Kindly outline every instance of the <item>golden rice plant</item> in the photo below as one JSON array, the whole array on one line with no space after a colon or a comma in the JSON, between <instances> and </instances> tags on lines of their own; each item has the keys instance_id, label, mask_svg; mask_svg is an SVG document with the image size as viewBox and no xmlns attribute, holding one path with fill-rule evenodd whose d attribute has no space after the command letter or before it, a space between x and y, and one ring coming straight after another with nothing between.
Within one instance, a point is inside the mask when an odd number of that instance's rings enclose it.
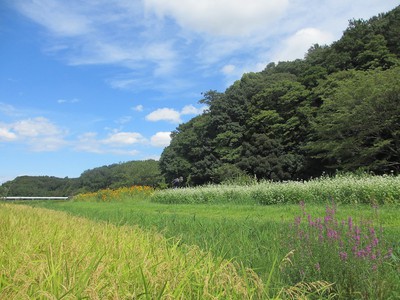
<instances>
[{"instance_id":1,"label":"golden rice plant","mask_svg":"<svg viewBox=\"0 0 400 300\"><path fill-rule=\"evenodd\" d=\"M245 270L224 259L218 259L194 246L187 246L176 240L168 239L153 231L145 231L137 227L112 225L108 223L98 223L64 213L19 205L0 204L0 299L144 299L252 299L263 298L263 284L257 275L249 270Z\"/></svg>"}]
</instances>

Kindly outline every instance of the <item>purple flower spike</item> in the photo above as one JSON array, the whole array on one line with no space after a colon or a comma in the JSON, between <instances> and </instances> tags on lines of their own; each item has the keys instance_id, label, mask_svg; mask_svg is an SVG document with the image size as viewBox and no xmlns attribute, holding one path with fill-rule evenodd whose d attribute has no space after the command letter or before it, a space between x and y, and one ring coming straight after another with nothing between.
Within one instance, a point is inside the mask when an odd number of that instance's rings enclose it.
<instances>
[{"instance_id":1,"label":"purple flower spike","mask_svg":"<svg viewBox=\"0 0 400 300\"><path fill-rule=\"evenodd\" d=\"M347 252L345 252L343 251L339 253L340 258L342 261L346 261L348 257L348 256Z\"/></svg>"}]
</instances>

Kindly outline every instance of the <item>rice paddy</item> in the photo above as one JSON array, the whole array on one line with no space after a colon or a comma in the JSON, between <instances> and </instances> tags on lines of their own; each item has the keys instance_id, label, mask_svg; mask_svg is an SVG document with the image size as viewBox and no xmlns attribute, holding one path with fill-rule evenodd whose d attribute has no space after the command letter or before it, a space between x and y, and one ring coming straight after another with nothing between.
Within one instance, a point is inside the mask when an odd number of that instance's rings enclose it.
<instances>
[{"instance_id":1,"label":"rice paddy","mask_svg":"<svg viewBox=\"0 0 400 300\"><path fill-rule=\"evenodd\" d=\"M279 201L274 205L260 205L261 201L240 201L240 195L250 194L251 186L234 186L230 192L237 200L229 202L225 192L230 186L211 187L146 192L128 196L120 191L108 191L106 195L118 195L104 199L97 194L64 202L30 202L28 208L24 205L0 204L0 238L6 242L0 245L0 263L4 266L0 278L0 299L11 299L266 299L398 299L400 295L400 225L399 206L398 177L363 178L355 177L345 185L343 178L316 180L311 183L292 183L264 185L265 189L282 189L278 194L291 195L293 201ZM183 201L185 192L189 200L197 192L210 194L211 188L216 191L211 201ZM167 196L161 194L175 195L176 202L159 201ZM270 201L265 191L262 200ZM360 194L362 184L368 191ZM255 188L262 191L262 185ZM335 195L326 191L336 191Z\"/></svg>"}]
</instances>

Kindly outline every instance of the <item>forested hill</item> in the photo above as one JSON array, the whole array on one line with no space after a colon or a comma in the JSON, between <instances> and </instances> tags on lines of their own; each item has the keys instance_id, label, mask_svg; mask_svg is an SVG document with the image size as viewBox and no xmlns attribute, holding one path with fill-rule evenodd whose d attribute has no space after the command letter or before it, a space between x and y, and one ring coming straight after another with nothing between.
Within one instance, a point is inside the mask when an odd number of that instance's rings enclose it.
<instances>
[{"instance_id":1,"label":"forested hill","mask_svg":"<svg viewBox=\"0 0 400 300\"><path fill-rule=\"evenodd\" d=\"M159 184L162 180L158 165L158 161L152 160L147 160L143 161L133 161L95 168L83 172L79 178L60 178L48 176L21 176L5 183L0 188L0 197L5 196L68 196L83 192L93 192L101 189L137 185L144 185L155 186Z\"/></svg>"},{"instance_id":2,"label":"forested hill","mask_svg":"<svg viewBox=\"0 0 400 300\"><path fill-rule=\"evenodd\" d=\"M275 180L302 179L320 175L324 172L365 170L377 173L399 173L400 167L400 6L391 11L366 20L351 20L341 39L329 45L313 45L305 55L304 59L269 64L262 72L245 74L224 92L208 91L200 102L208 104L209 108L205 113L181 125L173 132L170 146L164 149L160 161L160 169L168 181L177 176L184 176L189 184L199 184L210 182L218 182L237 176L244 175Z\"/></svg>"}]
</instances>

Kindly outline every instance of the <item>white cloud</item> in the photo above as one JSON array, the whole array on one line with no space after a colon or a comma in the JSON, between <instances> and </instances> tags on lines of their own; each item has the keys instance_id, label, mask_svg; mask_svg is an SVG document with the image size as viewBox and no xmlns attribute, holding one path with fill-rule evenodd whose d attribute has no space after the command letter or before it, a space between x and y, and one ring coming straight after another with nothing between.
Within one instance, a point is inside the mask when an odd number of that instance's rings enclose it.
<instances>
[{"instance_id":1,"label":"white cloud","mask_svg":"<svg viewBox=\"0 0 400 300\"><path fill-rule=\"evenodd\" d=\"M23 137L51 136L58 136L63 135L63 131L61 130L54 124L47 119L43 117L38 117L30 119L22 120L18 121L12 125L12 129L15 131L18 136Z\"/></svg>"},{"instance_id":2,"label":"white cloud","mask_svg":"<svg viewBox=\"0 0 400 300\"><path fill-rule=\"evenodd\" d=\"M17 135L9 130L8 128L0 126L0 142L3 141L13 141L17 139Z\"/></svg>"},{"instance_id":3,"label":"white cloud","mask_svg":"<svg viewBox=\"0 0 400 300\"><path fill-rule=\"evenodd\" d=\"M201 114L205 111L206 107L197 108L192 105L185 105L180 112L174 109L170 108L161 108L156 110L152 112L146 116L146 120L155 122L158 121L166 121L172 123L178 124L183 122L181 117L185 115L197 115Z\"/></svg>"},{"instance_id":4,"label":"white cloud","mask_svg":"<svg viewBox=\"0 0 400 300\"><path fill-rule=\"evenodd\" d=\"M144 84L143 79L131 78L133 79L127 79L113 78L115 79L111 79L107 80L111 87L117 89L123 89L134 90L138 87L141 87L149 85L145 83Z\"/></svg>"},{"instance_id":5,"label":"white cloud","mask_svg":"<svg viewBox=\"0 0 400 300\"><path fill-rule=\"evenodd\" d=\"M205 107L197 108L192 105L186 105L188 106L184 106L180 114L183 115L195 115L202 114L206 108Z\"/></svg>"},{"instance_id":6,"label":"white cloud","mask_svg":"<svg viewBox=\"0 0 400 300\"><path fill-rule=\"evenodd\" d=\"M157 132L156 134L151 137L150 142L151 140L151 145L157 147L166 147L170 144L171 138L170 136L171 132Z\"/></svg>"},{"instance_id":7,"label":"white cloud","mask_svg":"<svg viewBox=\"0 0 400 300\"><path fill-rule=\"evenodd\" d=\"M71 99L59 99L58 98L57 103L62 104L68 103L71 104L78 103L79 101L79 99L75 98Z\"/></svg>"},{"instance_id":8,"label":"white cloud","mask_svg":"<svg viewBox=\"0 0 400 300\"><path fill-rule=\"evenodd\" d=\"M141 153L137 150L132 148L133 145L147 144L148 143L147 139L143 137L140 133L134 132L116 132L110 135L106 138L99 138L97 132L88 132L79 136L75 144L74 150L80 152L80 151L98 154L107 154L122 155L135 156Z\"/></svg>"},{"instance_id":9,"label":"white cloud","mask_svg":"<svg viewBox=\"0 0 400 300\"><path fill-rule=\"evenodd\" d=\"M11 105L1 102L0 103L0 113L1 113L7 116L18 116L22 115L17 111L17 109Z\"/></svg>"},{"instance_id":10,"label":"white cloud","mask_svg":"<svg viewBox=\"0 0 400 300\"><path fill-rule=\"evenodd\" d=\"M107 152L116 155L120 155L137 156L140 152L137 150L131 150L115 149L111 149Z\"/></svg>"},{"instance_id":11,"label":"white cloud","mask_svg":"<svg viewBox=\"0 0 400 300\"><path fill-rule=\"evenodd\" d=\"M132 120L132 116L125 116L121 117L115 121L118 124L124 124L128 123Z\"/></svg>"},{"instance_id":12,"label":"white cloud","mask_svg":"<svg viewBox=\"0 0 400 300\"><path fill-rule=\"evenodd\" d=\"M143 143L145 140L143 136L139 133L133 132L120 132L112 134L107 138L101 141L105 144L120 145L130 145L139 143Z\"/></svg>"},{"instance_id":13,"label":"white cloud","mask_svg":"<svg viewBox=\"0 0 400 300\"><path fill-rule=\"evenodd\" d=\"M236 68L235 65L229 64L227 65L226 65L221 69L222 73L226 74L224 75L229 75L233 73L234 72Z\"/></svg>"},{"instance_id":14,"label":"white cloud","mask_svg":"<svg viewBox=\"0 0 400 300\"><path fill-rule=\"evenodd\" d=\"M63 138L62 136L53 136L49 135L49 136L36 137L32 139L29 140L28 143L31 147L32 152L33 151L40 152L51 152L56 151L62 148L66 145L68 144Z\"/></svg>"},{"instance_id":15,"label":"white cloud","mask_svg":"<svg viewBox=\"0 0 400 300\"><path fill-rule=\"evenodd\" d=\"M316 28L305 28L298 31L293 35L288 38L281 43L280 48L274 55L273 61L290 61L299 58L304 58L304 56L307 51L312 45L317 43L322 45L331 43L334 38L329 32L324 32Z\"/></svg>"},{"instance_id":16,"label":"white cloud","mask_svg":"<svg viewBox=\"0 0 400 300\"><path fill-rule=\"evenodd\" d=\"M82 134L79 136L74 148L76 151L80 151L99 154L104 152L101 149L101 144L97 139L97 133L93 132L89 132Z\"/></svg>"},{"instance_id":17,"label":"white cloud","mask_svg":"<svg viewBox=\"0 0 400 300\"><path fill-rule=\"evenodd\" d=\"M142 112L144 108L143 105L138 105L134 107L131 109L138 112Z\"/></svg>"},{"instance_id":18,"label":"white cloud","mask_svg":"<svg viewBox=\"0 0 400 300\"><path fill-rule=\"evenodd\" d=\"M180 113L177 111L173 109L169 108L161 108L152 112L146 116L146 120L155 122L158 121L167 121L173 123L181 123L182 121L180 117Z\"/></svg>"},{"instance_id":19,"label":"white cloud","mask_svg":"<svg viewBox=\"0 0 400 300\"><path fill-rule=\"evenodd\" d=\"M82 15L75 12L66 5L64 4L67 2L61 2L53 0L42 0L38 1L16 1L16 4L22 13L43 26L55 34L66 36L74 36L86 34L90 31L90 21Z\"/></svg>"},{"instance_id":20,"label":"white cloud","mask_svg":"<svg viewBox=\"0 0 400 300\"><path fill-rule=\"evenodd\" d=\"M35 118L26 119L7 124L0 124L0 141L7 142L21 142L30 146L30 150L35 151L55 151L61 148L68 143L64 139L67 133L66 130L62 130L56 125L44 117L37 117Z\"/></svg>"},{"instance_id":21,"label":"white cloud","mask_svg":"<svg viewBox=\"0 0 400 300\"><path fill-rule=\"evenodd\" d=\"M99 154L106 154L123 155L136 156L140 152L137 150L128 148L134 144L145 143L146 141L141 134L137 133L129 132L121 132L112 134L108 138L104 139L99 139L97 133L93 132L88 132L79 136L74 148L75 151L79 151L92 153Z\"/></svg>"},{"instance_id":22,"label":"white cloud","mask_svg":"<svg viewBox=\"0 0 400 300\"><path fill-rule=\"evenodd\" d=\"M160 17L166 16L171 17L183 28L187 28L199 32L203 32L211 35L234 36L247 35L260 30L280 17L288 7L289 0L271 0L267 1L263 0L218 0L204 0L200 1L196 0L145 0L144 2L148 11L152 11Z\"/></svg>"}]
</instances>

